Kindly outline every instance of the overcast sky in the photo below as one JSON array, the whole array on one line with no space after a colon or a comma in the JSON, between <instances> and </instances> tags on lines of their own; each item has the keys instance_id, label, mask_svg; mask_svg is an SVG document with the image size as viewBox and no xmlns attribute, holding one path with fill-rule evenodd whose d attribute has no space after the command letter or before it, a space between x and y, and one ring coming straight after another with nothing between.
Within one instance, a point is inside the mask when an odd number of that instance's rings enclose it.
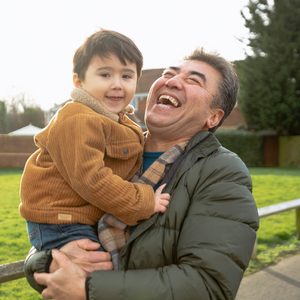
<instances>
[{"instance_id":1,"label":"overcast sky","mask_svg":"<svg viewBox=\"0 0 300 300\"><path fill-rule=\"evenodd\" d=\"M135 42L142 52L144 57L144 69L167 67L189 53L197 46L202 46L207 50L216 50L228 60L235 60L244 59L245 45L236 39L246 37L248 32L244 25L240 12L249 0L214 0L210 1L198 0L153 0L149 1L141 0L81 0L54 0L50 1L40 0L0 0L0 40L1 44L0 53L0 99L4 99L20 92L24 92L45 110L68 99L72 86L72 60L74 52L82 43L86 37L92 34L100 27L117 31L128 36Z\"/></svg>"}]
</instances>

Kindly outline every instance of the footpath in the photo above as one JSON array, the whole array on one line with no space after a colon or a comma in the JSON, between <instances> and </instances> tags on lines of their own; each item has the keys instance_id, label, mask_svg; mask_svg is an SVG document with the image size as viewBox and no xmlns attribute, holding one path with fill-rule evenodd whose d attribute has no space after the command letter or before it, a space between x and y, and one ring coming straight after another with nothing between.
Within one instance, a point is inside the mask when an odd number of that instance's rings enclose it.
<instances>
[{"instance_id":1,"label":"footpath","mask_svg":"<svg viewBox=\"0 0 300 300\"><path fill-rule=\"evenodd\" d=\"M275 265L266 268L249 276L244 277L243 279L237 295L236 300L300 300L300 254L284 259Z\"/></svg>"}]
</instances>

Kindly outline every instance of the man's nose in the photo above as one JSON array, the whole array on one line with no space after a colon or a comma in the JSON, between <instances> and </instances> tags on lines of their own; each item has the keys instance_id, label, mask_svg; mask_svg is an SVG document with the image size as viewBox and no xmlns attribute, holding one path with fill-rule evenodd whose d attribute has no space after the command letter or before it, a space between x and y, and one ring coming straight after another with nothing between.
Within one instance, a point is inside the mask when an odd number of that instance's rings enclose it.
<instances>
[{"instance_id":1,"label":"man's nose","mask_svg":"<svg viewBox=\"0 0 300 300\"><path fill-rule=\"evenodd\" d=\"M179 75L177 75L173 77L168 80L165 84L167 87L172 88L176 88L180 90L182 89L183 85L183 78Z\"/></svg>"}]
</instances>

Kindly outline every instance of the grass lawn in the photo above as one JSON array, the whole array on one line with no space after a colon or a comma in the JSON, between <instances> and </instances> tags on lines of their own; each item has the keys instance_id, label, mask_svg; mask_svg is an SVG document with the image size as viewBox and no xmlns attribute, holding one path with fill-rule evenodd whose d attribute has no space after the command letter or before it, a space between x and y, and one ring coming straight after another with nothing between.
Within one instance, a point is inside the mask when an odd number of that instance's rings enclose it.
<instances>
[{"instance_id":1,"label":"grass lawn","mask_svg":"<svg viewBox=\"0 0 300 300\"><path fill-rule=\"evenodd\" d=\"M0 264L12 262L25 259L31 246L27 236L26 223L24 219L20 216L18 208L20 202L19 195L19 188L20 180L23 169L8 169L0 168L0 232L1 236L0 241ZM5 283L0 284L0 300L19 299L26 299L31 300L42 299L38 292L30 288L25 278L20 279Z\"/></svg>"},{"instance_id":2,"label":"grass lawn","mask_svg":"<svg viewBox=\"0 0 300 300\"><path fill-rule=\"evenodd\" d=\"M0 169L0 232L1 236L0 243L0 264L2 264L24 259L30 248L30 244L27 237L26 226L25 220L19 216L18 206L20 202L19 195L19 185L22 172L22 169ZM251 262L247 270L246 274L252 273L284 257L300 251L300 242L296 238L295 210L268 217L260 220L260 228L258 232L258 255L257 260ZM300 168L254 168L249 170L253 181L253 194L258 207L262 207L281 202L300 198ZM0 300L17 299L42 299L39 294L30 288L25 279L21 279L10 282L0 284Z\"/></svg>"},{"instance_id":3,"label":"grass lawn","mask_svg":"<svg viewBox=\"0 0 300 300\"><path fill-rule=\"evenodd\" d=\"M297 240L296 235L295 210L291 210L286 212L260 219L260 228L258 232L258 255L256 260L250 262L249 267L246 272L246 276L260 269L280 260L284 257L294 254L300 251L300 241ZM300 198L300 168L252 168L250 171L253 183L253 194L258 208L263 207L282 202Z\"/></svg>"}]
</instances>

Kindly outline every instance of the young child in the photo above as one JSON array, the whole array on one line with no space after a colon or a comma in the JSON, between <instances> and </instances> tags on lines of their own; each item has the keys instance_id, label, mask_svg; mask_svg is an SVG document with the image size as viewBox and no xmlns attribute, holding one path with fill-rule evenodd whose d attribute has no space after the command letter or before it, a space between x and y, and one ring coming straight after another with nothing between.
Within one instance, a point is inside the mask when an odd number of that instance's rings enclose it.
<instances>
[{"instance_id":1,"label":"young child","mask_svg":"<svg viewBox=\"0 0 300 300\"><path fill-rule=\"evenodd\" d=\"M35 249L42 250L55 248L59 249L70 241L87 238L98 243L97 233L94 226L107 211L130 226L136 225L138 221L148 218L155 213L165 211L169 200L169 194L162 194L162 185L154 194L152 186L128 182L141 165L143 148L143 134L141 129L124 114L133 109L129 105L134 95L137 83L141 73L143 62L142 54L132 40L117 32L102 29L86 39L84 43L76 50L73 60L73 81L75 88L71 94L72 102L67 103L51 120L48 126L35 136L35 142L39 149L27 160L21 182L20 193L21 200L20 213L26 220L30 240Z\"/></svg>"}]
</instances>

